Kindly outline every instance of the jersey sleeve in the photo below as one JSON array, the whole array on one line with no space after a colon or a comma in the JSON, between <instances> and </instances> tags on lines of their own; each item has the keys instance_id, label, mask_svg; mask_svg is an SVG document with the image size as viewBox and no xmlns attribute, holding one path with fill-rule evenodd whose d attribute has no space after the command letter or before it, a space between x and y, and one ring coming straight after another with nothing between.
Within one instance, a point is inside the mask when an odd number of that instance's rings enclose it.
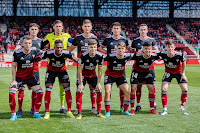
<instances>
[{"instance_id":1,"label":"jersey sleeve","mask_svg":"<svg viewBox=\"0 0 200 133\"><path fill-rule=\"evenodd\" d=\"M75 40L71 37L67 40L71 43L73 43L73 40Z\"/></svg>"},{"instance_id":2,"label":"jersey sleeve","mask_svg":"<svg viewBox=\"0 0 200 133\"><path fill-rule=\"evenodd\" d=\"M107 47L107 39L105 39L102 43L103 46Z\"/></svg>"},{"instance_id":3,"label":"jersey sleeve","mask_svg":"<svg viewBox=\"0 0 200 133\"><path fill-rule=\"evenodd\" d=\"M49 45L48 34L41 43L41 48L39 49L44 49L44 48L48 43Z\"/></svg>"},{"instance_id":4,"label":"jersey sleeve","mask_svg":"<svg viewBox=\"0 0 200 133\"><path fill-rule=\"evenodd\" d=\"M129 45L129 43L127 39L126 38L126 42L125 43L127 48Z\"/></svg>"},{"instance_id":5,"label":"jersey sleeve","mask_svg":"<svg viewBox=\"0 0 200 133\"><path fill-rule=\"evenodd\" d=\"M47 51L41 56L42 58L43 59L49 58L48 57Z\"/></svg>"},{"instance_id":6,"label":"jersey sleeve","mask_svg":"<svg viewBox=\"0 0 200 133\"><path fill-rule=\"evenodd\" d=\"M181 62L185 62L186 60L186 54L182 53L181 60Z\"/></svg>"},{"instance_id":7,"label":"jersey sleeve","mask_svg":"<svg viewBox=\"0 0 200 133\"><path fill-rule=\"evenodd\" d=\"M97 48L101 47L100 46L98 38L94 39L97 41Z\"/></svg>"},{"instance_id":8,"label":"jersey sleeve","mask_svg":"<svg viewBox=\"0 0 200 133\"><path fill-rule=\"evenodd\" d=\"M104 59L102 55L101 57L100 55L98 65L101 66L103 66Z\"/></svg>"},{"instance_id":9,"label":"jersey sleeve","mask_svg":"<svg viewBox=\"0 0 200 133\"><path fill-rule=\"evenodd\" d=\"M152 47L157 46L156 41L154 38L152 41L152 46L154 46Z\"/></svg>"},{"instance_id":10,"label":"jersey sleeve","mask_svg":"<svg viewBox=\"0 0 200 133\"><path fill-rule=\"evenodd\" d=\"M23 38L21 38L18 43L17 45L18 45L22 46Z\"/></svg>"},{"instance_id":11,"label":"jersey sleeve","mask_svg":"<svg viewBox=\"0 0 200 133\"><path fill-rule=\"evenodd\" d=\"M17 62L17 56L15 51L13 54L13 62Z\"/></svg>"},{"instance_id":12,"label":"jersey sleeve","mask_svg":"<svg viewBox=\"0 0 200 133\"><path fill-rule=\"evenodd\" d=\"M74 59L74 58L73 54L69 51L68 58L70 59Z\"/></svg>"},{"instance_id":13,"label":"jersey sleeve","mask_svg":"<svg viewBox=\"0 0 200 133\"><path fill-rule=\"evenodd\" d=\"M108 55L104 57L104 61L109 61L110 59L109 53Z\"/></svg>"},{"instance_id":14,"label":"jersey sleeve","mask_svg":"<svg viewBox=\"0 0 200 133\"><path fill-rule=\"evenodd\" d=\"M131 45L131 48L136 48L136 41L134 40Z\"/></svg>"},{"instance_id":15,"label":"jersey sleeve","mask_svg":"<svg viewBox=\"0 0 200 133\"><path fill-rule=\"evenodd\" d=\"M78 37L75 37L72 43L73 46L78 46L79 42Z\"/></svg>"},{"instance_id":16,"label":"jersey sleeve","mask_svg":"<svg viewBox=\"0 0 200 133\"><path fill-rule=\"evenodd\" d=\"M136 52L133 56L132 55L130 59L132 60L136 60L137 59L136 54L137 54Z\"/></svg>"}]
</instances>

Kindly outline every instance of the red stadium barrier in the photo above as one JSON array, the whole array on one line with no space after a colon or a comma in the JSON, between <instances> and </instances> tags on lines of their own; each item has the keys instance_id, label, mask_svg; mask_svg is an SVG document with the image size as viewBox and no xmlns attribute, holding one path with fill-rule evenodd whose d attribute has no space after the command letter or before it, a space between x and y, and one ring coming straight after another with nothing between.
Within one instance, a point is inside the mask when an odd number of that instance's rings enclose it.
<instances>
[{"instance_id":1,"label":"red stadium barrier","mask_svg":"<svg viewBox=\"0 0 200 133\"><path fill-rule=\"evenodd\" d=\"M189 65L200 65L200 59L189 59L189 60L185 62ZM11 68L12 66L12 62L0 62L0 68ZM67 60L67 66L70 66L68 67L73 66L77 66L77 63L74 62L70 60ZM48 62L49 61L40 61L39 64L40 67L46 67ZM162 65L165 63L161 60L158 60L154 62L154 65ZM132 66L134 62L135 61L128 61L127 64L127 66ZM107 64L105 61L103 65L106 66Z\"/></svg>"}]
</instances>

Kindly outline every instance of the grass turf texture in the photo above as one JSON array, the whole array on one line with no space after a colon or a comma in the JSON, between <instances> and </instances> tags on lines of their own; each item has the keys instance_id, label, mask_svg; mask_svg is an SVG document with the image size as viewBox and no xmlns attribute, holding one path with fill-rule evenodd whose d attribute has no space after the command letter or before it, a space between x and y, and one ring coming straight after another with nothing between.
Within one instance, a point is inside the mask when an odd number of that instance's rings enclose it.
<instances>
[{"instance_id":1,"label":"grass turf texture","mask_svg":"<svg viewBox=\"0 0 200 133\"><path fill-rule=\"evenodd\" d=\"M181 90L174 78L168 90L168 115L164 116L149 114L149 110L148 93L147 88L143 85L142 92L141 102L142 110L138 113L132 117L121 115L120 111L119 91L115 84L113 84L111 102L111 117L109 118L103 119L96 117L96 115L90 113L91 109L90 95L88 85L86 85L83 97L83 104L82 108L83 112L83 116L82 120L78 120L66 117L66 115L59 113L60 106L58 82L55 83L52 91L51 98L50 111L51 115L49 120L39 119L33 119L29 113L31 106L31 92L26 87L24 100L23 105L23 113L22 117L13 122L9 121L11 114L8 102L8 87L11 81L11 68L0 68L0 133L17 132L75 132L77 133L92 132L90 133L99 132L109 133L114 132L166 132L200 132L200 112L200 104L199 100L200 96L200 88L199 90L200 82L200 65L188 65L186 71L186 75L189 81L188 86L189 86L188 97L186 105L187 112L191 114L188 116L184 115L180 108L180 100ZM164 73L164 66L155 66L156 76L157 80L155 83L157 96L156 97L157 109L160 114L162 112L161 93L161 83L162 77ZM71 90L73 98L72 105L72 112L75 108L76 76L76 67L68 67L68 71L71 83ZM45 88L44 84L45 74L46 68L40 68L40 76L42 88L45 93ZM126 66L126 74L127 80L129 83L131 70L131 66ZM43 114L44 110L44 100L40 110L40 114ZM105 111L104 103L103 101L102 110L103 115ZM103 77L102 75L101 85L103 85ZM15 110L17 111L18 107L18 102ZM17 103L17 93L15 97ZM104 97L104 89L103 91L103 99ZM103 72L103 74L105 70L105 66Z\"/></svg>"}]
</instances>

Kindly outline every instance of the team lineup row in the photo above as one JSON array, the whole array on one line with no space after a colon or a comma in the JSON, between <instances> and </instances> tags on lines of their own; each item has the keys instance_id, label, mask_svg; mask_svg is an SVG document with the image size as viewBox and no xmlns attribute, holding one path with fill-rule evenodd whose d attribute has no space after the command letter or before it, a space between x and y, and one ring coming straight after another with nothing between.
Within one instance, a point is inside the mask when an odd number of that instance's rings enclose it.
<instances>
[{"instance_id":1,"label":"team lineup row","mask_svg":"<svg viewBox=\"0 0 200 133\"><path fill-rule=\"evenodd\" d=\"M95 112L95 102L94 95L97 95L97 116L102 118L109 117L110 115L110 95L112 84L114 81L122 91L120 91L120 96L121 106L124 114L131 116L135 114L134 104L135 100L135 93L138 87L144 80L149 91L150 113L158 114L154 106L155 93L154 80L155 73L151 64L157 59L161 58L165 61L166 72L163 78L162 89L162 95L163 111L161 115L167 114L167 89L172 78L176 78L183 92L181 98L182 103L181 106L182 110L186 110L183 108L187 98L187 79L184 74L185 70L185 60L182 53L174 51L175 47L172 41L166 42L167 50L156 54L152 54L152 44L156 50L154 39L148 37L143 40L141 39L144 31L147 35L147 25L144 24L140 26L141 34L140 38L134 40L133 44L131 46L127 45L127 40L123 37L120 36L121 25L117 22L114 23L112 28L113 36L106 38L100 47L96 38L91 32L90 33L92 25L90 20L84 20L82 28L83 28L84 33L78 36L73 39L68 37L68 41L72 40L72 46L68 49L69 51L63 50L65 40L62 37L62 41L56 38L43 40L40 47L43 49L46 44L50 44L48 48L54 48L47 51L43 54L38 50L31 50L32 42L33 38L26 36L22 39L22 44L23 48L14 52L13 71L12 75L13 77L13 81L10 86L9 97L9 101L12 113L11 121L17 118L15 111L15 104L14 97L17 90L24 92L23 91L21 84L28 84L34 92L32 94L37 95L34 102L32 98L32 111L34 111L34 118L41 118L38 112L42 101L42 97L43 93L39 84L39 80L35 79L33 73L37 72L34 66L39 66L34 62L44 58L49 58L50 61L47 67L47 70L45 82L46 87L45 104L46 113L44 118L47 119L50 117L49 109L50 97L55 77L59 77L60 85L62 86L66 96L65 96L68 107L67 115L70 117L74 117L71 111L71 103L70 82L66 70L65 63L66 57L77 61L77 58L73 57L70 51L74 49L78 46L78 55L79 59L77 88L76 99L77 111L78 113L77 120L82 118L81 110L83 89L86 82L90 85L92 106L92 112ZM105 99L104 97L106 112L105 117L101 113L102 90L100 83L102 72L102 68L101 68L103 60L108 62L107 70L106 70L104 79L105 95ZM124 76L126 62L131 59L135 61L131 76L131 93L129 90L125 75ZM132 52L134 47L139 52L132 55L125 52L127 48ZM55 21L54 26L59 27L59 23L62 28L62 22L58 21ZM106 53L108 54L105 58L96 50ZM95 68L98 63L98 76L96 76ZM128 112L129 102L131 106L131 113ZM39 27L35 26L30 26L29 32L31 33L30 29L34 27L37 29ZM22 114L22 110L18 109L18 115ZM50 41L45 40L54 40L53 47ZM54 37L59 37L56 34L56 27L55 30ZM61 31L61 37L63 34L61 29ZM16 65L18 69L16 73ZM88 32L89 37L86 36ZM103 48L106 47L107 51ZM87 30L88 26L90 30ZM137 45L136 42L140 42ZM138 103L136 109L137 111ZM115 38L117 34L117 38Z\"/></svg>"}]
</instances>

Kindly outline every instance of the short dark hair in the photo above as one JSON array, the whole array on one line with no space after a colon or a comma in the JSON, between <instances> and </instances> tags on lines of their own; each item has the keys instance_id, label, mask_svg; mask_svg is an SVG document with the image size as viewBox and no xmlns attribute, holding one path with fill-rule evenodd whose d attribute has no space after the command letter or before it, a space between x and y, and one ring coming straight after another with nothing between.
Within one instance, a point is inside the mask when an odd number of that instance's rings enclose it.
<instances>
[{"instance_id":1,"label":"short dark hair","mask_svg":"<svg viewBox=\"0 0 200 133\"><path fill-rule=\"evenodd\" d=\"M63 22L60 20L56 20L55 22L54 20L53 26L57 24L57 23L61 23L63 26Z\"/></svg>"},{"instance_id":2,"label":"short dark hair","mask_svg":"<svg viewBox=\"0 0 200 133\"><path fill-rule=\"evenodd\" d=\"M114 26L120 26L121 29L121 24L119 22L115 22L112 24L112 28Z\"/></svg>"},{"instance_id":3,"label":"short dark hair","mask_svg":"<svg viewBox=\"0 0 200 133\"><path fill-rule=\"evenodd\" d=\"M174 43L175 45L174 40L170 39L168 40L166 40L165 43L166 47L168 45L174 45Z\"/></svg>"},{"instance_id":4,"label":"short dark hair","mask_svg":"<svg viewBox=\"0 0 200 133\"><path fill-rule=\"evenodd\" d=\"M97 40L95 39L89 39L88 41L88 45L97 45Z\"/></svg>"},{"instance_id":5,"label":"short dark hair","mask_svg":"<svg viewBox=\"0 0 200 133\"><path fill-rule=\"evenodd\" d=\"M32 40L30 36L29 35L25 35L23 38L24 41L25 39L28 40Z\"/></svg>"},{"instance_id":6,"label":"short dark hair","mask_svg":"<svg viewBox=\"0 0 200 133\"><path fill-rule=\"evenodd\" d=\"M144 24L140 24L139 27L144 26L146 26L148 29L148 25L143 23Z\"/></svg>"},{"instance_id":7,"label":"short dark hair","mask_svg":"<svg viewBox=\"0 0 200 133\"><path fill-rule=\"evenodd\" d=\"M34 26L38 28L39 30L39 25L36 23L32 23L29 25L29 29L30 28Z\"/></svg>"},{"instance_id":8,"label":"short dark hair","mask_svg":"<svg viewBox=\"0 0 200 133\"><path fill-rule=\"evenodd\" d=\"M119 46L126 47L126 44L124 42L120 42L118 43L117 44L117 48Z\"/></svg>"},{"instance_id":9,"label":"short dark hair","mask_svg":"<svg viewBox=\"0 0 200 133\"><path fill-rule=\"evenodd\" d=\"M148 42L144 42L143 46L152 46L152 43Z\"/></svg>"},{"instance_id":10,"label":"short dark hair","mask_svg":"<svg viewBox=\"0 0 200 133\"><path fill-rule=\"evenodd\" d=\"M60 43L63 44L63 41L61 40L57 40L53 43L56 44Z\"/></svg>"}]
</instances>

